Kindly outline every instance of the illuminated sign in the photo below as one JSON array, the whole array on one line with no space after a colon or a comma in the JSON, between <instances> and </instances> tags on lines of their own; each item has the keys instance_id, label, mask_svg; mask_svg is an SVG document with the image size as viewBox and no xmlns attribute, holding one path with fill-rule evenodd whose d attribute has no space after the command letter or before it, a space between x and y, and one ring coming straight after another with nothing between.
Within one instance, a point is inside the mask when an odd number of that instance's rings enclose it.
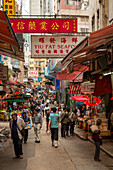
<instances>
[{"instance_id":1,"label":"illuminated sign","mask_svg":"<svg viewBox=\"0 0 113 170\"><path fill-rule=\"evenodd\" d=\"M75 48L78 43L84 39L84 36L45 36L47 35L42 36L32 35L31 38L31 57L34 58L62 58L66 56L73 48Z\"/></svg>"},{"instance_id":2,"label":"illuminated sign","mask_svg":"<svg viewBox=\"0 0 113 170\"><path fill-rule=\"evenodd\" d=\"M4 10L7 14L7 15L15 15L15 0L3 0L3 4ZM11 18L12 16L9 17ZM13 16L13 17L14 17L15 16Z\"/></svg>"},{"instance_id":3,"label":"illuminated sign","mask_svg":"<svg viewBox=\"0 0 113 170\"><path fill-rule=\"evenodd\" d=\"M13 19L10 19L10 21L12 25L13 29L15 33L76 33L77 31L77 19L24 19L17 18Z\"/></svg>"}]
</instances>

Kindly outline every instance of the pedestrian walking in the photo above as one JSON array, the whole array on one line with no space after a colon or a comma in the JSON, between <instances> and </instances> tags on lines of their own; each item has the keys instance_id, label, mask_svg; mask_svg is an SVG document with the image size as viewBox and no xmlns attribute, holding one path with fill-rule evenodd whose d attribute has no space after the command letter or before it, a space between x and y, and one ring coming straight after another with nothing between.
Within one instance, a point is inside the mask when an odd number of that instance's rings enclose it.
<instances>
[{"instance_id":1,"label":"pedestrian walking","mask_svg":"<svg viewBox=\"0 0 113 170\"><path fill-rule=\"evenodd\" d=\"M32 103L31 101L30 112L31 110L32 122L33 120L34 115L34 111L36 107L36 106L33 101Z\"/></svg>"},{"instance_id":2,"label":"pedestrian walking","mask_svg":"<svg viewBox=\"0 0 113 170\"><path fill-rule=\"evenodd\" d=\"M100 126L102 121L100 120L102 119L97 119L96 125L92 125L91 127L92 133L93 131L92 138L94 141L96 149L95 152L94 160L100 162L101 161L99 157L100 157L100 145L102 145L102 138L100 134L100 127L98 126Z\"/></svg>"},{"instance_id":3,"label":"pedestrian walking","mask_svg":"<svg viewBox=\"0 0 113 170\"><path fill-rule=\"evenodd\" d=\"M49 121L49 126L51 130L51 134L52 146L55 146L56 149L58 146L58 130L60 117L56 112L56 108L54 108L56 107L52 108L53 113L50 114Z\"/></svg>"},{"instance_id":4,"label":"pedestrian walking","mask_svg":"<svg viewBox=\"0 0 113 170\"><path fill-rule=\"evenodd\" d=\"M28 106L24 106L23 113L26 112L27 117L29 112L29 111L27 107Z\"/></svg>"},{"instance_id":5,"label":"pedestrian walking","mask_svg":"<svg viewBox=\"0 0 113 170\"><path fill-rule=\"evenodd\" d=\"M45 115L47 111L48 109L50 112L50 108L48 104L46 104L45 109Z\"/></svg>"},{"instance_id":6,"label":"pedestrian walking","mask_svg":"<svg viewBox=\"0 0 113 170\"><path fill-rule=\"evenodd\" d=\"M66 113L67 110L65 106L63 109L63 112L61 114L61 119L60 117L61 125L61 137L65 137L69 134L65 133L67 132L67 127L69 120L69 116L67 112Z\"/></svg>"},{"instance_id":7,"label":"pedestrian walking","mask_svg":"<svg viewBox=\"0 0 113 170\"><path fill-rule=\"evenodd\" d=\"M12 108L10 104L8 107L9 119L10 120L11 120L11 116Z\"/></svg>"},{"instance_id":8,"label":"pedestrian walking","mask_svg":"<svg viewBox=\"0 0 113 170\"><path fill-rule=\"evenodd\" d=\"M41 106L40 106L43 117L44 117L44 110L45 106L44 101L43 99Z\"/></svg>"},{"instance_id":9,"label":"pedestrian walking","mask_svg":"<svg viewBox=\"0 0 113 170\"><path fill-rule=\"evenodd\" d=\"M77 109L75 109L73 113L71 110L69 117L70 123L69 122L70 126L70 135L73 136L74 134L74 128L75 122L77 118Z\"/></svg>"},{"instance_id":10,"label":"pedestrian walking","mask_svg":"<svg viewBox=\"0 0 113 170\"><path fill-rule=\"evenodd\" d=\"M25 129L24 133L25 131L24 138L24 143L27 144L28 134L28 124L30 123L30 119L27 115L26 112L23 112L23 114L22 118L24 121L26 125Z\"/></svg>"},{"instance_id":11,"label":"pedestrian walking","mask_svg":"<svg viewBox=\"0 0 113 170\"><path fill-rule=\"evenodd\" d=\"M12 120L10 122L11 136L11 137L13 141L14 146L15 156L13 159L19 158L22 159L23 157L22 146L22 142L23 136L22 138L22 133L21 133L22 131L25 127L26 126L24 120L21 118L17 118L17 114L15 113L13 113L12 116Z\"/></svg>"},{"instance_id":12,"label":"pedestrian walking","mask_svg":"<svg viewBox=\"0 0 113 170\"><path fill-rule=\"evenodd\" d=\"M49 128L49 121L50 111L48 109L46 112L46 132L48 132Z\"/></svg>"},{"instance_id":13,"label":"pedestrian walking","mask_svg":"<svg viewBox=\"0 0 113 170\"><path fill-rule=\"evenodd\" d=\"M33 125L34 123L33 127L34 125L35 140L36 143L40 143L40 131L42 127L42 115L40 113L40 109L35 109L34 114L35 112L33 119Z\"/></svg>"}]
</instances>

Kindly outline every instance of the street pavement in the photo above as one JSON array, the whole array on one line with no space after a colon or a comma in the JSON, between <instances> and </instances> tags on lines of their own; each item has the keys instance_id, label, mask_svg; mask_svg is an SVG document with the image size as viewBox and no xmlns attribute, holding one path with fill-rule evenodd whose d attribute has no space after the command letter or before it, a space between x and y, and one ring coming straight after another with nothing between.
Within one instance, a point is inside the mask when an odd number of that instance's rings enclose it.
<instances>
[{"instance_id":1,"label":"street pavement","mask_svg":"<svg viewBox=\"0 0 113 170\"><path fill-rule=\"evenodd\" d=\"M113 170L113 158L109 157L108 155L101 151L101 158L102 162L95 162L93 158L94 156L94 145L88 141L81 140L81 139L76 136L72 137L69 137L65 139L64 138L60 138L59 143L59 147L55 148L51 146L51 141L50 134L45 133L45 120L44 123L41 133L41 143L39 144L34 142L35 140L33 129L29 131L29 135L28 144L23 144L24 159L20 160L21 159L13 160L12 157L14 156L13 145L10 139L9 142L8 140L6 147L3 151L0 151L0 170L52 170L102 170Z\"/></svg>"}]
</instances>

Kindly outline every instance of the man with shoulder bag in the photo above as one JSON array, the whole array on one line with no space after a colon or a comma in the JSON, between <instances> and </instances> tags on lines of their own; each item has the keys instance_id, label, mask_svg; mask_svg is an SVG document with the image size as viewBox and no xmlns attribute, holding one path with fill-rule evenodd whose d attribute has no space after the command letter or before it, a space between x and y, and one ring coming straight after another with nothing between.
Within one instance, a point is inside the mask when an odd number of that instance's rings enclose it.
<instances>
[{"instance_id":1,"label":"man with shoulder bag","mask_svg":"<svg viewBox=\"0 0 113 170\"><path fill-rule=\"evenodd\" d=\"M13 141L14 146L15 156L13 159L14 159L18 158L23 159L22 144L23 135L22 137L23 128L24 129L26 125L23 119L21 118L17 118L17 114L15 113L13 113L12 116L12 120L10 122L11 136L11 137Z\"/></svg>"}]
</instances>

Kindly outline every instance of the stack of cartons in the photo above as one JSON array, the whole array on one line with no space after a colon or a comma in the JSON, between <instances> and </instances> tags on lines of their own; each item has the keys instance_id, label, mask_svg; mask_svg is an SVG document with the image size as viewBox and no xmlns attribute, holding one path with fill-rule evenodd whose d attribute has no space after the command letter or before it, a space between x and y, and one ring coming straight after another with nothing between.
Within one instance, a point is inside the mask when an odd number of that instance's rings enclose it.
<instances>
[{"instance_id":1,"label":"stack of cartons","mask_svg":"<svg viewBox=\"0 0 113 170\"><path fill-rule=\"evenodd\" d=\"M103 136L110 136L110 130L108 130L108 119L102 119L102 122L100 126L101 134Z\"/></svg>"}]
</instances>

